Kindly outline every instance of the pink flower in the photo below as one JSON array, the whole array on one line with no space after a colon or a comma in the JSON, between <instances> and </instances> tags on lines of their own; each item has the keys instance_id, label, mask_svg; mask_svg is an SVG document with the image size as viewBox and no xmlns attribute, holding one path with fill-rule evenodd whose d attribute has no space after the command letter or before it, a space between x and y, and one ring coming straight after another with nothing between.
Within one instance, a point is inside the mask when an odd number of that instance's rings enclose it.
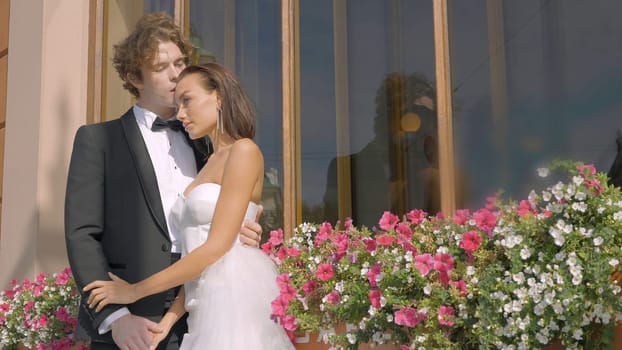
<instances>
[{"instance_id":1,"label":"pink flower","mask_svg":"<svg viewBox=\"0 0 622 350\"><path fill-rule=\"evenodd\" d=\"M434 267L437 271L442 272L447 272L451 271L454 267L454 261L453 257L449 254L444 254L438 253L434 258Z\"/></svg>"},{"instance_id":2,"label":"pink flower","mask_svg":"<svg viewBox=\"0 0 622 350\"><path fill-rule=\"evenodd\" d=\"M434 262L431 256L432 255L425 253L427 254L417 255L415 257L415 267L418 268L422 275L425 276L427 275L433 266Z\"/></svg>"},{"instance_id":3,"label":"pink flower","mask_svg":"<svg viewBox=\"0 0 622 350\"><path fill-rule=\"evenodd\" d=\"M469 231L464 234L463 235L462 240L460 244L460 247L464 249L468 253L470 253L478 249L480 246L482 238L481 237L477 232L473 231Z\"/></svg>"},{"instance_id":4,"label":"pink flower","mask_svg":"<svg viewBox=\"0 0 622 350\"><path fill-rule=\"evenodd\" d=\"M281 289L286 286L288 286L291 284L291 280L288 274L289 273L283 273L279 275L276 277L277 284Z\"/></svg>"},{"instance_id":5,"label":"pink flower","mask_svg":"<svg viewBox=\"0 0 622 350\"><path fill-rule=\"evenodd\" d=\"M46 277L45 273L40 273L36 278L36 283L42 284L46 282Z\"/></svg>"},{"instance_id":6,"label":"pink flower","mask_svg":"<svg viewBox=\"0 0 622 350\"><path fill-rule=\"evenodd\" d=\"M440 280L444 285L448 285L450 280L449 273L454 267L454 260L452 256L448 254L437 254L434 258L434 268L439 272L439 276Z\"/></svg>"},{"instance_id":7,"label":"pink flower","mask_svg":"<svg viewBox=\"0 0 622 350\"><path fill-rule=\"evenodd\" d=\"M586 165L577 165L577 169L585 178L586 174L594 175L596 174L596 170L593 164L590 164Z\"/></svg>"},{"instance_id":8,"label":"pink flower","mask_svg":"<svg viewBox=\"0 0 622 350\"><path fill-rule=\"evenodd\" d=\"M352 219L348 217L348 218L345 219L344 224L344 229L347 231L351 229L352 227L352 223L353 223Z\"/></svg>"},{"instance_id":9,"label":"pink flower","mask_svg":"<svg viewBox=\"0 0 622 350\"><path fill-rule=\"evenodd\" d=\"M316 271L316 275L321 281L325 281L334 277L333 267L329 264L323 263L318 266L318 270Z\"/></svg>"},{"instance_id":10,"label":"pink flower","mask_svg":"<svg viewBox=\"0 0 622 350\"><path fill-rule=\"evenodd\" d=\"M368 296L372 306L375 308L381 308L381 302L380 304L381 297L382 295L380 290L376 289L372 289L369 293Z\"/></svg>"},{"instance_id":11,"label":"pink flower","mask_svg":"<svg viewBox=\"0 0 622 350\"><path fill-rule=\"evenodd\" d=\"M415 309L411 307L406 307L400 310L399 310L394 313L394 321L396 324L408 327L414 327L418 324L425 319L425 314L419 312Z\"/></svg>"},{"instance_id":12,"label":"pink flower","mask_svg":"<svg viewBox=\"0 0 622 350\"><path fill-rule=\"evenodd\" d=\"M305 293L305 295L309 295L310 294L317 289L318 285L318 282L314 280L310 280L310 281L304 283L302 287L302 288Z\"/></svg>"},{"instance_id":13,"label":"pink flower","mask_svg":"<svg viewBox=\"0 0 622 350\"><path fill-rule=\"evenodd\" d=\"M70 276L64 271L63 271L59 273L56 278L56 282L54 282L58 285L64 285L68 283L70 279Z\"/></svg>"},{"instance_id":14,"label":"pink flower","mask_svg":"<svg viewBox=\"0 0 622 350\"><path fill-rule=\"evenodd\" d=\"M60 321L67 322L71 320L72 316L70 315L65 307L60 307L59 309L54 311L53 313L55 317L59 319Z\"/></svg>"},{"instance_id":15,"label":"pink flower","mask_svg":"<svg viewBox=\"0 0 622 350\"><path fill-rule=\"evenodd\" d=\"M486 202L485 207L486 209L491 210L497 207L498 197L499 199L500 193L498 192L496 192L492 195L486 198Z\"/></svg>"},{"instance_id":16,"label":"pink flower","mask_svg":"<svg viewBox=\"0 0 622 350\"><path fill-rule=\"evenodd\" d=\"M269 255L271 252L274 246L268 241L261 245L261 248L264 253Z\"/></svg>"},{"instance_id":17,"label":"pink flower","mask_svg":"<svg viewBox=\"0 0 622 350\"><path fill-rule=\"evenodd\" d=\"M330 238L330 234L332 233L332 228L331 224L327 222L323 222L320 227L319 231L316 236L315 239L315 246L319 246L321 243Z\"/></svg>"},{"instance_id":18,"label":"pink flower","mask_svg":"<svg viewBox=\"0 0 622 350\"><path fill-rule=\"evenodd\" d=\"M375 240L370 238L365 238L364 241L366 245L366 251L370 253L376 250L377 246L377 244Z\"/></svg>"},{"instance_id":19,"label":"pink flower","mask_svg":"<svg viewBox=\"0 0 622 350\"><path fill-rule=\"evenodd\" d=\"M27 278L25 278L22 283L22 288L26 290L30 290L32 287L32 282Z\"/></svg>"},{"instance_id":20,"label":"pink flower","mask_svg":"<svg viewBox=\"0 0 622 350\"><path fill-rule=\"evenodd\" d=\"M518 210L517 208L517 213L520 217L524 217L533 213L534 211L532 208L530 203L526 200L521 200L519 203Z\"/></svg>"},{"instance_id":21,"label":"pink flower","mask_svg":"<svg viewBox=\"0 0 622 350\"><path fill-rule=\"evenodd\" d=\"M386 234L382 234L378 236L377 235L376 241L378 245L388 246L395 242L395 238Z\"/></svg>"},{"instance_id":22,"label":"pink flower","mask_svg":"<svg viewBox=\"0 0 622 350\"><path fill-rule=\"evenodd\" d=\"M279 295L276 299L271 302L272 312L272 316L282 317L284 316L289 305L289 300L285 297L283 295Z\"/></svg>"},{"instance_id":23,"label":"pink flower","mask_svg":"<svg viewBox=\"0 0 622 350\"><path fill-rule=\"evenodd\" d=\"M35 297L39 297L43 295L43 287L40 285L35 285L33 288L33 294Z\"/></svg>"},{"instance_id":24,"label":"pink flower","mask_svg":"<svg viewBox=\"0 0 622 350\"><path fill-rule=\"evenodd\" d=\"M497 221L497 215L489 210L484 208L477 211L473 214L473 218L475 219L477 227L488 234L490 236L492 235L492 231Z\"/></svg>"},{"instance_id":25,"label":"pink flower","mask_svg":"<svg viewBox=\"0 0 622 350\"><path fill-rule=\"evenodd\" d=\"M302 253L298 249L294 247L289 247L291 248L287 248L287 254L291 257L295 257L300 255Z\"/></svg>"},{"instance_id":26,"label":"pink flower","mask_svg":"<svg viewBox=\"0 0 622 350\"><path fill-rule=\"evenodd\" d=\"M438 320L441 325L449 326L453 326L454 324L453 320L454 318L454 309L451 307L445 306L441 306L439 309L438 316Z\"/></svg>"},{"instance_id":27,"label":"pink flower","mask_svg":"<svg viewBox=\"0 0 622 350\"><path fill-rule=\"evenodd\" d=\"M456 210L456 212L453 217L453 219L454 223L458 225L462 225L466 223L469 219L470 215L470 213L468 209L458 209L460 210Z\"/></svg>"},{"instance_id":28,"label":"pink flower","mask_svg":"<svg viewBox=\"0 0 622 350\"><path fill-rule=\"evenodd\" d=\"M326 296L326 299L329 303L334 304L338 304L340 301L340 297L339 293L335 290L334 290Z\"/></svg>"},{"instance_id":29,"label":"pink flower","mask_svg":"<svg viewBox=\"0 0 622 350\"><path fill-rule=\"evenodd\" d=\"M405 251L409 251L414 255L416 255L418 252L416 248L410 242L406 241L401 241L400 243L403 247Z\"/></svg>"},{"instance_id":30,"label":"pink flower","mask_svg":"<svg viewBox=\"0 0 622 350\"><path fill-rule=\"evenodd\" d=\"M24 312L28 312L32 309L34 305L34 301L31 301L27 303L24 307Z\"/></svg>"},{"instance_id":31,"label":"pink flower","mask_svg":"<svg viewBox=\"0 0 622 350\"><path fill-rule=\"evenodd\" d=\"M404 223L399 223L396 228L396 232L398 232L399 236L399 238L406 241L410 241L412 238L412 231L408 225Z\"/></svg>"},{"instance_id":32,"label":"pink flower","mask_svg":"<svg viewBox=\"0 0 622 350\"><path fill-rule=\"evenodd\" d=\"M424 211L419 209L414 209L416 210L412 210L406 214L407 217L413 225L414 224L418 225L420 224L424 221L428 214L428 213Z\"/></svg>"},{"instance_id":33,"label":"pink flower","mask_svg":"<svg viewBox=\"0 0 622 350\"><path fill-rule=\"evenodd\" d=\"M382 216L379 222L379 224L380 228L386 231L392 230L399 221L399 217L395 215L388 211L385 211Z\"/></svg>"},{"instance_id":34,"label":"pink flower","mask_svg":"<svg viewBox=\"0 0 622 350\"><path fill-rule=\"evenodd\" d=\"M460 296L462 296L463 297L467 295L467 290L465 281L461 279L462 280L454 281L453 284L456 288L456 289L460 291Z\"/></svg>"},{"instance_id":35,"label":"pink flower","mask_svg":"<svg viewBox=\"0 0 622 350\"><path fill-rule=\"evenodd\" d=\"M377 286L377 277L382 271L382 267L383 266L378 263L376 263L368 270L367 274L368 280L370 284L373 288Z\"/></svg>"},{"instance_id":36,"label":"pink flower","mask_svg":"<svg viewBox=\"0 0 622 350\"><path fill-rule=\"evenodd\" d=\"M287 250L285 246L281 246L278 250L276 254L276 257L281 260L285 259L286 258L288 254L287 255Z\"/></svg>"},{"instance_id":37,"label":"pink flower","mask_svg":"<svg viewBox=\"0 0 622 350\"><path fill-rule=\"evenodd\" d=\"M295 317L290 315L286 315L286 316L282 318L282 325L285 330L290 331L295 331L297 327Z\"/></svg>"},{"instance_id":38,"label":"pink flower","mask_svg":"<svg viewBox=\"0 0 622 350\"><path fill-rule=\"evenodd\" d=\"M283 243L283 233L282 229L277 229L279 230L272 230L270 233L270 237L268 241L269 242L274 246L276 246Z\"/></svg>"}]
</instances>

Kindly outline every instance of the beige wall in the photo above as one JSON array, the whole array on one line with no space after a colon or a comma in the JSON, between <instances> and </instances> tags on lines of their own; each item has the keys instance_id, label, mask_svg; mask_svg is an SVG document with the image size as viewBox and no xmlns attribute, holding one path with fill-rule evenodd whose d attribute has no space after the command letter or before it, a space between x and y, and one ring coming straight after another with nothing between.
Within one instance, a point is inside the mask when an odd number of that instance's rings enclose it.
<instances>
[{"instance_id":1,"label":"beige wall","mask_svg":"<svg viewBox=\"0 0 622 350\"><path fill-rule=\"evenodd\" d=\"M73 136L78 126L86 122L89 2L82 0L10 0L10 9L5 148L3 188L2 223L0 241L0 289L4 289L12 278L33 277L40 272L55 272L67 266L63 227L63 207L65 183Z\"/></svg>"}]
</instances>

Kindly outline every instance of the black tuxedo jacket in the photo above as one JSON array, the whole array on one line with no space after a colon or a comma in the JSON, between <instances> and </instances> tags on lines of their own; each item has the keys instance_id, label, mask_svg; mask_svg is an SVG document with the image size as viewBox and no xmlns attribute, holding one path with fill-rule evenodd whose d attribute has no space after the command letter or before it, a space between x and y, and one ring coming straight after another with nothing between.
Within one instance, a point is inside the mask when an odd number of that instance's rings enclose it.
<instances>
[{"instance_id":1,"label":"black tuxedo jacket","mask_svg":"<svg viewBox=\"0 0 622 350\"><path fill-rule=\"evenodd\" d=\"M79 290L94 280L108 280L108 270L130 282L137 282L167 267L171 261L171 245L154 169L134 115L131 109L119 119L80 127L75 136L67 183L65 206L65 232L68 257ZM90 309L85 303L87 295L83 295L78 318L77 337L89 336L93 341L112 342L111 332L99 336L97 329L103 320L123 305L107 305L100 313ZM165 292L139 300L128 306L131 313L158 321L164 312ZM198 170L202 166L204 157L195 151Z\"/></svg>"}]
</instances>

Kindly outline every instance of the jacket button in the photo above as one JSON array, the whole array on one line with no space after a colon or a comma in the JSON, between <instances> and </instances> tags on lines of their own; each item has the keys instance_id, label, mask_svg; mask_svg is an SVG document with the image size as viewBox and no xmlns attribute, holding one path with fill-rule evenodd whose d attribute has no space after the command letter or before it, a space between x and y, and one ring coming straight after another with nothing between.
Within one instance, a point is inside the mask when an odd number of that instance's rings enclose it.
<instances>
[{"instance_id":1,"label":"jacket button","mask_svg":"<svg viewBox=\"0 0 622 350\"><path fill-rule=\"evenodd\" d=\"M168 252L169 251L169 247L167 243L163 243L161 246L161 250L164 252Z\"/></svg>"}]
</instances>

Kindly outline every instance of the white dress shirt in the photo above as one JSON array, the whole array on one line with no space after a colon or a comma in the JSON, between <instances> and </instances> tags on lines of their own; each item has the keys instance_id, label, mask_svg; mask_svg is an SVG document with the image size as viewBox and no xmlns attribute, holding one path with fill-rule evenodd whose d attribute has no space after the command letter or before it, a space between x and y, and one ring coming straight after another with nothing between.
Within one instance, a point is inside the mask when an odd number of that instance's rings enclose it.
<instances>
[{"instance_id":1,"label":"white dress shirt","mask_svg":"<svg viewBox=\"0 0 622 350\"><path fill-rule=\"evenodd\" d=\"M152 131L151 126L158 115L134 104L133 111L152 163L155 172L170 239L172 244L171 253L181 253L179 238L181 232L177 232L177 227L171 226L170 222L171 208L197 174L196 163L192 149L188 143L184 134L178 131L174 131L169 128L163 128L157 131ZM112 322L130 313L127 308L121 308L107 317L99 326L98 333L103 334L110 331Z\"/></svg>"}]
</instances>

